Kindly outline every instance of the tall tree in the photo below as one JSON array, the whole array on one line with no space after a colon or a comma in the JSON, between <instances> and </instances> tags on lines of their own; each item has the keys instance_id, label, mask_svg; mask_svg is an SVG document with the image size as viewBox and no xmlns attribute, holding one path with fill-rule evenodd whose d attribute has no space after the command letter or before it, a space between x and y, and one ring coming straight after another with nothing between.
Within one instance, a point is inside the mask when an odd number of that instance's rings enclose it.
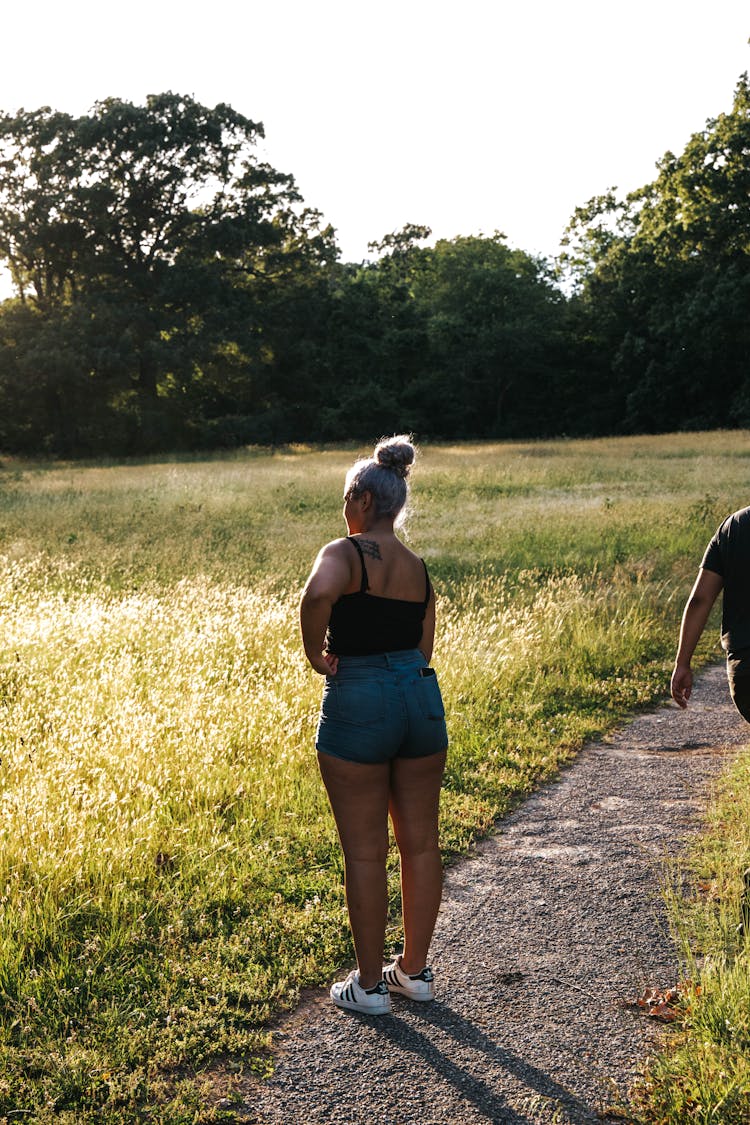
<instances>
[{"instance_id":1,"label":"tall tree","mask_svg":"<svg viewBox=\"0 0 750 1125\"><path fill-rule=\"evenodd\" d=\"M433 249L424 252L425 261L414 281L416 300L425 317L430 344L431 387L429 397L443 406L454 419L452 436L514 436L520 433L545 433L557 423L549 411L552 371L560 356L563 299L546 262L507 245L504 235L497 233L491 237L464 237L439 241Z\"/></svg>"},{"instance_id":2,"label":"tall tree","mask_svg":"<svg viewBox=\"0 0 750 1125\"><path fill-rule=\"evenodd\" d=\"M577 211L568 230L568 245L563 261L573 280L575 291L573 322L584 370L598 368L599 379L588 400L596 413L612 418L614 428L645 430L747 424L750 399L750 323L747 312L750 289L750 88L747 75L740 76L731 111L708 121L704 129L692 136L680 156L668 152L658 164L656 180L619 202L611 192Z\"/></svg>"},{"instance_id":3,"label":"tall tree","mask_svg":"<svg viewBox=\"0 0 750 1125\"><path fill-rule=\"evenodd\" d=\"M157 429L170 409L178 414L194 399L186 392L209 371L215 384L223 355L231 353L235 360L227 365L236 381L238 365L251 384L268 359L259 318L262 290L287 268L297 268L300 242L315 236L332 253L332 233L321 233L318 214L304 209L293 179L256 159L254 149L263 127L223 104L210 109L186 97L168 93L149 97L144 107L111 98L97 104L89 115L76 118L47 109L0 116L0 255L8 264L21 303L29 303L52 322L68 315L63 311L74 305L79 313L80 367L99 381L109 382L120 403L127 391L141 430L150 416Z\"/></svg>"}]
</instances>

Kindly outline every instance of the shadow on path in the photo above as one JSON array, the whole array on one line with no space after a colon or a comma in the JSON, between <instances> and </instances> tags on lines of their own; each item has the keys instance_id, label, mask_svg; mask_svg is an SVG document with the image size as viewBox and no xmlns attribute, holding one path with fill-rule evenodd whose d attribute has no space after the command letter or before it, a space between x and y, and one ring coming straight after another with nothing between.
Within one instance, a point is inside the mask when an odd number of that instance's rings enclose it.
<instances>
[{"instance_id":1,"label":"shadow on path","mask_svg":"<svg viewBox=\"0 0 750 1125\"><path fill-rule=\"evenodd\" d=\"M586 746L571 765L529 797L460 863L449 869L432 952L440 996L433 1004L394 1003L393 1015L376 1018L334 1011L323 991L276 1034L277 1066L272 1077L247 1089L246 1120L285 1125L539 1125L543 1122L594 1125L613 1100L625 1101L646 1057L658 1044L658 1029L635 1018L628 1005L646 985L673 985L679 969L655 872L664 861L680 854L700 822L710 785L739 747L747 744L748 729L731 706L723 668L715 667L700 675L688 713L662 706L643 713L606 739Z\"/></svg>"},{"instance_id":2,"label":"shadow on path","mask_svg":"<svg viewBox=\"0 0 750 1125\"><path fill-rule=\"evenodd\" d=\"M473 1023L445 1004L436 1001L428 1005L413 1005L409 1013L431 1029L438 1029L455 1040L463 1050L468 1048L486 1054L496 1066L513 1075L543 1099L558 1102L578 1115L578 1120L595 1119L588 1107L546 1073L497 1043ZM377 1025L378 1034L391 1041L399 1051L408 1051L432 1067L438 1076L455 1088L462 1100L470 1102L492 1121L518 1125L527 1125L529 1118L509 1105L508 1100L486 1083L452 1060L446 1051L439 1048L430 1036L402 1022Z\"/></svg>"}]
</instances>

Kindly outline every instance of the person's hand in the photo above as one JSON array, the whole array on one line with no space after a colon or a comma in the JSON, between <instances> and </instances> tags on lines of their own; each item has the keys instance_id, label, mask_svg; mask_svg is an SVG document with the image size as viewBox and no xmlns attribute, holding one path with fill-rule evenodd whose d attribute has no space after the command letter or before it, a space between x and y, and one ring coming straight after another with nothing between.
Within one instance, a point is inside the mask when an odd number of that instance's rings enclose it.
<instances>
[{"instance_id":1,"label":"person's hand","mask_svg":"<svg viewBox=\"0 0 750 1125\"><path fill-rule=\"evenodd\" d=\"M671 680L671 696L681 709L686 709L691 694L693 679L692 669L689 666L677 665L674 669Z\"/></svg>"},{"instance_id":2,"label":"person's hand","mask_svg":"<svg viewBox=\"0 0 750 1125\"><path fill-rule=\"evenodd\" d=\"M318 657L312 658L308 657L309 661L314 670L322 675L329 676L333 676L337 674L339 656L328 652L324 652Z\"/></svg>"}]
</instances>

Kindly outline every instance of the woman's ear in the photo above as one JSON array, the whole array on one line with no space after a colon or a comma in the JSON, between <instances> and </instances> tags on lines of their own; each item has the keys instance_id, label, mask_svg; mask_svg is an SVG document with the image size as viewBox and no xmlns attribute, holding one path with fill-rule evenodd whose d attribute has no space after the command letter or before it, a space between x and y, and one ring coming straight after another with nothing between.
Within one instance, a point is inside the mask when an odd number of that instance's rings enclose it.
<instances>
[{"instance_id":1,"label":"woman's ear","mask_svg":"<svg viewBox=\"0 0 750 1125\"><path fill-rule=\"evenodd\" d=\"M372 507L373 503L372 493L368 489L359 494L358 499L360 502L362 512L368 511Z\"/></svg>"}]
</instances>

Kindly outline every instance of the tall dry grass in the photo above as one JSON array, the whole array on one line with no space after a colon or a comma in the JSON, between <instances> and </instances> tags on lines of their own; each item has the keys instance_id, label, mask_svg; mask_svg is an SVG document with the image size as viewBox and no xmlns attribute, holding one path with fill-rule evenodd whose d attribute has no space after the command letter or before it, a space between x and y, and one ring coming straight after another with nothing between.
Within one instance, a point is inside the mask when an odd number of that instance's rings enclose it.
<instances>
[{"instance_id":1,"label":"tall dry grass","mask_svg":"<svg viewBox=\"0 0 750 1125\"><path fill-rule=\"evenodd\" d=\"M316 772L312 743L320 682L304 663L296 634L298 590L320 544L342 533L340 497L345 469L358 451L298 449L201 461L92 466L6 464L0 474L0 712L2 938L0 942L0 1114L35 1114L35 1120L124 1121L152 1106L168 1122L203 1120L198 1072L220 1054L264 1065L265 1021L304 987L324 981L351 955L335 833ZM705 542L722 513L743 503L748 435L705 435L610 441L426 448L415 481L410 543L428 562L439 596L438 666L453 739L440 826L446 855L458 852L542 778L549 775L589 737L664 691L681 603ZM398 882L392 880L393 918L397 917Z\"/></svg>"}]
</instances>

